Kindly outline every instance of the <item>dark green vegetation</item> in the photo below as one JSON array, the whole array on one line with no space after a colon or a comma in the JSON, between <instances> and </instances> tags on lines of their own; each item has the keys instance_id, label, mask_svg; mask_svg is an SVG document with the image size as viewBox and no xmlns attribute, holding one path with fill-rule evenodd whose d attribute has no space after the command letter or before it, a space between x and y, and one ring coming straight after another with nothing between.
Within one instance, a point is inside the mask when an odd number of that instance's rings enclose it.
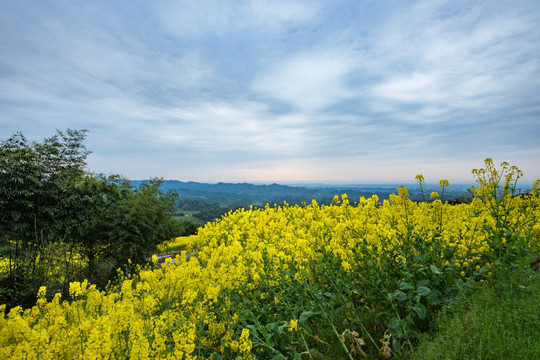
<instances>
[{"instance_id":1,"label":"dark green vegetation","mask_svg":"<svg viewBox=\"0 0 540 360\"><path fill-rule=\"evenodd\" d=\"M159 242L194 231L189 226L172 218L174 204L178 200L175 192L161 190L161 180L155 179L143 182L136 188L118 176L107 177L86 172L86 159L89 153L83 143L87 131L67 130L45 139L41 142L29 142L20 132L0 143L0 256L8 264L0 276L0 304L6 303L8 308L18 305L25 307L33 305L38 288L44 285L51 291L62 291L65 295L70 281L86 279L102 287L116 274L116 268L130 260L141 264Z\"/></svg>"},{"instance_id":2,"label":"dark green vegetation","mask_svg":"<svg viewBox=\"0 0 540 360\"><path fill-rule=\"evenodd\" d=\"M181 220L185 222L191 222L200 225L216 220L231 210L234 210L243 207L249 207L249 205L242 205L238 204L232 207L224 206L214 202L209 202L197 199L182 199L176 201L175 208L176 215L180 221Z\"/></svg>"},{"instance_id":3,"label":"dark green vegetation","mask_svg":"<svg viewBox=\"0 0 540 360\"><path fill-rule=\"evenodd\" d=\"M540 279L537 275L533 277L505 274L505 277L497 277L491 281L477 284L470 296L460 298L455 306L442 313L439 317L435 335L426 336L414 353L412 358L420 360L495 359L505 360L516 359L540 359Z\"/></svg>"}]
</instances>

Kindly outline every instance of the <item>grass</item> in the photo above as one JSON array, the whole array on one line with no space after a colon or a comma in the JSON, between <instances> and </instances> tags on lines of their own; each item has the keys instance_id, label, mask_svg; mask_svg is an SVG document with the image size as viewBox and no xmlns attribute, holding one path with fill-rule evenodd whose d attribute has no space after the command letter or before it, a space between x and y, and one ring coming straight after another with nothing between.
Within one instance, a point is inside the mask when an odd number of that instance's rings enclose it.
<instances>
[{"instance_id":1,"label":"grass","mask_svg":"<svg viewBox=\"0 0 540 360\"><path fill-rule=\"evenodd\" d=\"M464 297L452 308L442 312L439 318L437 332L433 335L424 337L411 358L420 360L489 359L540 359L540 275L512 275L507 272L507 278L503 277L479 284L470 296Z\"/></svg>"}]
</instances>

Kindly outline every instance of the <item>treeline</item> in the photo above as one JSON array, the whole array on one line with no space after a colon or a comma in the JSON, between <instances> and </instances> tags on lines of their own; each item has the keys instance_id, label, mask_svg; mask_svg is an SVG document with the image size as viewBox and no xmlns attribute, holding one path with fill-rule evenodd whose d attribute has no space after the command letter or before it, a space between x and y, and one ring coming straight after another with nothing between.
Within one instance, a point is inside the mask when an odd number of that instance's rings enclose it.
<instances>
[{"instance_id":1,"label":"treeline","mask_svg":"<svg viewBox=\"0 0 540 360\"><path fill-rule=\"evenodd\" d=\"M249 208L251 204L245 203L230 204L232 206L224 206L217 203L212 203L197 199L187 199L179 199L176 203L174 208L177 216L185 221L184 222L187 229L189 226L189 220L190 218L202 224L214 221L230 211L236 210L240 208ZM189 217L185 216L189 213Z\"/></svg>"},{"instance_id":2,"label":"treeline","mask_svg":"<svg viewBox=\"0 0 540 360\"><path fill-rule=\"evenodd\" d=\"M60 291L67 296L70 282L85 278L103 288L115 275L118 268L130 261L141 264L160 242L193 230L184 224L173 219L174 206L178 199L177 193L172 191L161 191L161 179L146 180L136 188L119 176L105 176L91 173L86 170L86 160L89 153L84 144L87 131L67 129L39 142L29 142L21 132L0 143L0 260L2 264L0 271L0 304L6 304L8 308L18 305L25 307L35 304L35 295L40 286L47 286L49 292Z\"/></svg>"}]
</instances>

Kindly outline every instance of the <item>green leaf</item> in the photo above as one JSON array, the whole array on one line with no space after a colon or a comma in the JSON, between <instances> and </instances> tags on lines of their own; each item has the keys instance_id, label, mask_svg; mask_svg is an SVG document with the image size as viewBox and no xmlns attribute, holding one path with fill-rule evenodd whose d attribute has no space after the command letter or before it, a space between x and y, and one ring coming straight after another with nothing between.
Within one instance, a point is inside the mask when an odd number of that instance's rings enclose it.
<instances>
[{"instance_id":1,"label":"green leaf","mask_svg":"<svg viewBox=\"0 0 540 360\"><path fill-rule=\"evenodd\" d=\"M417 303L413 308L413 309L417 314L420 319L424 319L426 317L427 311L425 307L422 303Z\"/></svg>"},{"instance_id":2,"label":"green leaf","mask_svg":"<svg viewBox=\"0 0 540 360\"><path fill-rule=\"evenodd\" d=\"M403 301L407 299L407 295L403 292L399 290L395 290L392 295L394 299L398 300L399 301Z\"/></svg>"},{"instance_id":3,"label":"green leaf","mask_svg":"<svg viewBox=\"0 0 540 360\"><path fill-rule=\"evenodd\" d=\"M308 311L303 311L299 318L299 323L300 325L304 325L311 317L316 316L321 314L320 312Z\"/></svg>"},{"instance_id":4,"label":"green leaf","mask_svg":"<svg viewBox=\"0 0 540 360\"><path fill-rule=\"evenodd\" d=\"M433 273L439 275L441 274L440 270L435 266L434 265L430 265L430 269L432 272Z\"/></svg>"},{"instance_id":5,"label":"green leaf","mask_svg":"<svg viewBox=\"0 0 540 360\"><path fill-rule=\"evenodd\" d=\"M403 290L407 290L414 289L414 286L404 281L403 280L400 284L400 288Z\"/></svg>"},{"instance_id":6,"label":"green leaf","mask_svg":"<svg viewBox=\"0 0 540 360\"><path fill-rule=\"evenodd\" d=\"M255 336L256 336L260 333L259 332L256 326L254 325L246 325L246 329L247 328L251 331L249 332Z\"/></svg>"},{"instance_id":7,"label":"green leaf","mask_svg":"<svg viewBox=\"0 0 540 360\"><path fill-rule=\"evenodd\" d=\"M280 334L281 334L280 329L280 323L278 322L272 322L274 323L269 323L264 326L270 331L273 332Z\"/></svg>"},{"instance_id":8,"label":"green leaf","mask_svg":"<svg viewBox=\"0 0 540 360\"><path fill-rule=\"evenodd\" d=\"M394 317L392 318L391 318L388 324L388 330L389 328L391 334L395 336L393 337L398 337L403 331L403 320Z\"/></svg>"},{"instance_id":9,"label":"green leaf","mask_svg":"<svg viewBox=\"0 0 540 360\"><path fill-rule=\"evenodd\" d=\"M417 290L417 293L422 296L426 296L432 291L427 287L423 286L419 286Z\"/></svg>"},{"instance_id":10,"label":"green leaf","mask_svg":"<svg viewBox=\"0 0 540 360\"><path fill-rule=\"evenodd\" d=\"M328 292L325 292L324 295L329 298L334 299L336 298L336 295L332 293Z\"/></svg>"},{"instance_id":11,"label":"green leaf","mask_svg":"<svg viewBox=\"0 0 540 360\"><path fill-rule=\"evenodd\" d=\"M447 260L451 259L455 252L456 252L455 249L448 249L448 248L443 250L443 257L446 261Z\"/></svg>"},{"instance_id":12,"label":"green leaf","mask_svg":"<svg viewBox=\"0 0 540 360\"><path fill-rule=\"evenodd\" d=\"M478 272L479 275L483 275L489 272L490 270L490 268L488 266L484 265Z\"/></svg>"},{"instance_id":13,"label":"green leaf","mask_svg":"<svg viewBox=\"0 0 540 360\"><path fill-rule=\"evenodd\" d=\"M285 330L289 328L289 325L290 324L286 323L279 326L278 330L278 334L281 335L282 335Z\"/></svg>"},{"instance_id":14,"label":"green leaf","mask_svg":"<svg viewBox=\"0 0 540 360\"><path fill-rule=\"evenodd\" d=\"M439 295L437 290L432 290L434 291L430 291L430 292L426 297L427 300L430 305L436 305L440 303L440 300Z\"/></svg>"}]
</instances>

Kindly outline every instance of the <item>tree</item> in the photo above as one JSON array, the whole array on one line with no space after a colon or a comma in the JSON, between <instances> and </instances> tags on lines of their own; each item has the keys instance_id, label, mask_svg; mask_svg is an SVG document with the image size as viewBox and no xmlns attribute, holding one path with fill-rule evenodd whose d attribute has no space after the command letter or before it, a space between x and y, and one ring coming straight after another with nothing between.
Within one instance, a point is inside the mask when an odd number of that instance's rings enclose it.
<instances>
[{"instance_id":1,"label":"tree","mask_svg":"<svg viewBox=\"0 0 540 360\"><path fill-rule=\"evenodd\" d=\"M18 133L0 144L0 238L4 241L1 245L6 245L6 239L20 240L25 239L30 240L34 235L35 229L33 225L36 214L36 202L40 189L38 156L22 133Z\"/></svg>"},{"instance_id":2,"label":"tree","mask_svg":"<svg viewBox=\"0 0 540 360\"><path fill-rule=\"evenodd\" d=\"M21 133L17 133L7 140L0 143L0 247L4 255L8 260L8 268L6 276L0 284L0 295L5 299L11 299L25 303L26 298L33 296L26 290L28 282L35 285L30 287L34 290L37 278L35 266L32 266L36 257L35 244L38 238L36 223L36 200L40 191L39 172L36 153L26 139Z\"/></svg>"},{"instance_id":3,"label":"tree","mask_svg":"<svg viewBox=\"0 0 540 360\"><path fill-rule=\"evenodd\" d=\"M157 245L165 239L169 239L177 235L180 230L178 224L172 217L174 213L174 204L178 197L177 193L170 191L164 193L161 189L162 179L152 179L142 183L138 188L124 193L125 195L110 212L109 217L112 221L109 234L110 242L113 246L118 260L124 262L128 259L141 263L149 253L154 250Z\"/></svg>"},{"instance_id":4,"label":"tree","mask_svg":"<svg viewBox=\"0 0 540 360\"><path fill-rule=\"evenodd\" d=\"M133 188L128 181L117 176L107 177L90 173L86 169L86 159L89 153L84 145L87 130L69 130L61 131L39 143L29 143L22 133L17 133L5 141L0 142L0 255L9 259L9 270L7 274L0 274L0 304L7 302L8 308L17 305L29 306L33 304L39 286L48 284L67 291L70 281L79 280L85 276L104 285L117 268L129 259L141 263L155 248L157 244L181 233L180 225L171 218L177 193L161 191L162 180L155 179L144 182L137 188ZM98 271L96 266L105 263L109 264L104 271ZM79 257L79 265L75 265L74 257ZM87 268L79 270L81 264Z\"/></svg>"}]
</instances>

